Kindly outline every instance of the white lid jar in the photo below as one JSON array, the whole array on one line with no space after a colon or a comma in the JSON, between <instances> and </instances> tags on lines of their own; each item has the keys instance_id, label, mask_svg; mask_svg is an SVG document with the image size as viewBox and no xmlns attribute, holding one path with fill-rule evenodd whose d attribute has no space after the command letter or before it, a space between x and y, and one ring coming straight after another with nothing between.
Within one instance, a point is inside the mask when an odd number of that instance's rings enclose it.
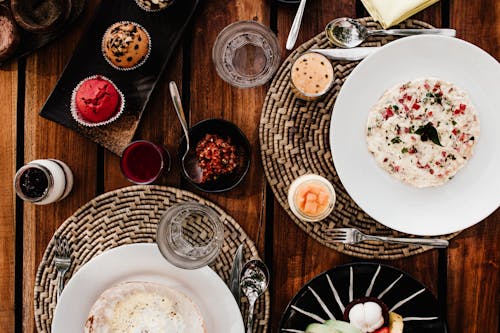
<instances>
[{"instance_id":1,"label":"white lid jar","mask_svg":"<svg viewBox=\"0 0 500 333\"><path fill-rule=\"evenodd\" d=\"M17 194L21 199L27 201L40 205L49 204L63 199L69 194L73 186L73 175L71 169L62 161L54 159L38 159L30 162L18 170L14 179L14 187Z\"/></svg>"}]
</instances>

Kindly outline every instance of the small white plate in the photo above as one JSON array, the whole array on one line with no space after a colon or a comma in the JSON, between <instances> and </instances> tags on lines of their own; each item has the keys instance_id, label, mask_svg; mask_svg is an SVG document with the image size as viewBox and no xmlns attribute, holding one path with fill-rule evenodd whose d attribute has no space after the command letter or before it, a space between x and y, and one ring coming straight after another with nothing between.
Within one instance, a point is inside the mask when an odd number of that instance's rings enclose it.
<instances>
[{"instance_id":1,"label":"small white plate","mask_svg":"<svg viewBox=\"0 0 500 333\"><path fill-rule=\"evenodd\" d=\"M210 267L205 267L194 270L184 270L176 267L167 262L157 248L156 244L131 244L109 250L94 258L79 269L66 286L56 307L52 327L52 333L83 332L85 322L92 306L103 291L120 282L133 281L143 281L160 283L180 291L193 300L199 307L207 328L207 333L241 333L245 331L240 311L232 294L220 277Z\"/></svg>"},{"instance_id":2,"label":"small white plate","mask_svg":"<svg viewBox=\"0 0 500 333\"><path fill-rule=\"evenodd\" d=\"M439 36L415 36L400 39L388 44L362 61L352 72L344 84L335 104L330 129L330 140L335 167L342 183L351 197L366 213L379 222L395 230L415 235L438 235L456 232L478 223L498 208L500 202L500 64L493 57L474 45L459 39ZM419 189L398 181L378 166L366 147L365 130L369 110L386 90L399 83L424 77L433 77L454 83L468 92L479 118L481 131L472 159L448 183L439 187Z\"/></svg>"}]
</instances>

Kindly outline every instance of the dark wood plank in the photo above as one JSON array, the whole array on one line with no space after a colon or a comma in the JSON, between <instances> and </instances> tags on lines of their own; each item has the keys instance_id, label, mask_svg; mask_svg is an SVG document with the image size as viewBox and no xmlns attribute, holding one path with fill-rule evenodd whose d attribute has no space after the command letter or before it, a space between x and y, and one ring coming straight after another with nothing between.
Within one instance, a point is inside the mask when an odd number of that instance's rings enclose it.
<instances>
[{"instance_id":1,"label":"dark wood plank","mask_svg":"<svg viewBox=\"0 0 500 333\"><path fill-rule=\"evenodd\" d=\"M15 194L10 182L14 177L16 170L16 143L17 133L16 129L17 79L17 63L14 62L9 65L4 67L0 71L0 99L2 103L0 107L4 125L0 127L0 151L2 151L2 157L0 160L0 177L5 180L5 185L0 193L0 273L0 300L0 326L4 332L14 332L15 290L15 249L16 227Z\"/></svg>"},{"instance_id":2,"label":"dark wood plank","mask_svg":"<svg viewBox=\"0 0 500 333\"><path fill-rule=\"evenodd\" d=\"M62 72L84 30L85 25L91 17L98 0L90 0L86 12L77 25L70 30L63 38L44 48L28 58L26 66L25 131L25 162L39 158L55 158L66 162L73 171L75 179L73 190L69 197L58 203L46 206L24 205L24 225L23 274L23 332L35 332L33 306L33 292L36 270L48 243L57 227L79 207L94 197L96 190L96 145L72 131L38 116L38 112L52 90L58 78Z\"/></svg>"},{"instance_id":3,"label":"dark wood plank","mask_svg":"<svg viewBox=\"0 0 500 333\"><path fill-rule=\"evenodd\" d=\"M500 237L500 209L478 225L463 232L454 242L449 251L448 264L448 317L450 332L498 332L499 326L500 310L498 306L498 296L500 292L500 245L498 241ZM450 2L450 26L457 29L458 37L473 43L487 51L496 59L500 59L500 3L495 0L481 0L475 1L455 0Z\"/></svg>"},{"instance_id":4,"label":"dark wood plank","mask_svg":"<svg viewBox=\"0 0 500 333\"><path fill-rule=\"evenodd\" d=\"M207 0L200 3L194 24L191 39L191 64L190 117L192 125L206 118L222 118L233 122L245 133L252 147L251 162L251 167L244 181L234 190L218 195L199 194L215 202L228 212L239 223L252 239L256 241L260 223L264 223L262 212L265 184L259 153L258 128L260 113L266 91L266 87L261 87L243 90L232 87L220 79L216 72L212 62L211 52L213 44L219 32L229 24L239 20L255 20L269 26L269 2L263 1L247 0L226 2L214 0ZM262 255L264 248L262 240L258 246Z\"/></svg>"}]
</instances>

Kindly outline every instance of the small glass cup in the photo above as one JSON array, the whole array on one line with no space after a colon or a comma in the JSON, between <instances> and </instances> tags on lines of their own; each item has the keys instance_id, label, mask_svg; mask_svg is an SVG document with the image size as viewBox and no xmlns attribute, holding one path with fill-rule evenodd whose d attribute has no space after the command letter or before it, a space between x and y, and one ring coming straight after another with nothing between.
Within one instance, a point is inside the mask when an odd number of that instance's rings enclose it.
<instances>
[{"instance_id":1,"label":"small glass cup","mask_svg":"<svg viewBox=\"0 0 500 333\"><path fill-rule=\"evenodd\" d=\"M267 27L255 21L238 21L224 28L219 34L214 44L212 51L212 57L218 74L222 79L230 84L239 88L248 88L263 85L269 81L279 67L281 58L279 44L276 35Z\"/></svg>"},{"instance_id":2,"label":"small glass cup","mask_svg":"<svg viewBox=\"0 0 500 333\"><path fill-rule=\"evenodd\" d=\"M178 267L186 269L195 269L208 265L216 259L222 246L224 239L224 227L215 211L209 207L195 202L187 202L174 205L168 209L160 219L157 230L156 237L157 244L161 253L169 262Z\"/></svg>"},{"instance_id":3,"label":"small glass cup","mask_svg":"<svg viewBox=\"0 0 500 333\"><path fill-rule=\"evenodd\" d=\"M300 219L307 222L317 222L324 219L333 211L336 199L335 191L333 185L325 178L321 176L313 174L306 174L294 180L290 186L288 193L288 201L291 211ZM323 204L323 210L318 212L318 214L312 215L308 214L302 210L299 203L301 198L301 194L308 192L307 187L320 189L322 191L327 195L327 200L326 204ZM320 200L319 195L317 200Z\"/></svg>"},{"instance_id":4,"label":"small glass cup","mask_svg":"<svg viewBox=\"0 0 500 333\"><path fill-rule=\"evenodd\" d=\"M140 140L130 143L123 152L120 162L121 170L124 176L131 182L137 184L150 184L154 182L160 177L163 172L167 172L170 170L171 162L170 154L168 152L164 147L145 140Z\"/></svg>"},{"instance_id":5,"label":"small glass cup","mask_svg":"<svg viewBox=\"0 0 500 333\"><path fill-rule=\"evenodd\" d=\"M333 85L335 80L333 67L329 60L323 55L313 52L308 52L299 56L292 65L290 71L290 84L291 90L297 98L307 101L314 101L324 96L329 92Z\"/></svg>"}]
</instances>

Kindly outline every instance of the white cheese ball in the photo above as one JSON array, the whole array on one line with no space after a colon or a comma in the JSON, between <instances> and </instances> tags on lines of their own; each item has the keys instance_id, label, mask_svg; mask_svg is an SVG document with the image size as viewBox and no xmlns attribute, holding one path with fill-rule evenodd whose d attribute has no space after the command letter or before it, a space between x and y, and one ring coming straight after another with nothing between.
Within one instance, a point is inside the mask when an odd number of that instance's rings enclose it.
<instances>
[{"instance_id":1,"label":"white cheese ball","mask_svg":"<svg viewBox=\"0 0 500 333\"><path fill-rule=\"evenodd\" d=\"M381 327L384 323L382 312L382 308L377 303L371 302L357 304L352 307L349 313L349 317L350 323L366 333L372 332L376 330Z\"/></svg>"}]
</instances>

